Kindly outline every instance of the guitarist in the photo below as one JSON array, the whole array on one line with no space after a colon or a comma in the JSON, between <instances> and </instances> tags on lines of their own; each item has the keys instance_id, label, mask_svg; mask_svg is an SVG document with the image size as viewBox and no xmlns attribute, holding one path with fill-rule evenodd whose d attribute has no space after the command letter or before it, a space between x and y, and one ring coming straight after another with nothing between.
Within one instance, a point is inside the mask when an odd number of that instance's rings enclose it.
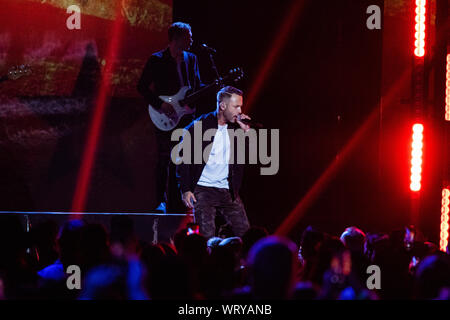
<instances>
[{"instance_id":1,"label":"guitarist","mask_svg":"<svg viewBox=\"0 0 450 320\"><path fill-rule=\"evenodd\" d=\"M169 43L167 48L161 51L155 53L150 57L145 66L137 86L138 91L145 99L147 103L151 105L160 112L165 114L170 117L175 111L171 105L162 101L159 97L161 95L173 95L177 93L182 86L190 86L194 92L204 85L201 83L197 56L187 51L192 45L192 34L190 25L182 22L175 22L169 27L168 32ZM162 131L155 127L158 152L158 158L156 172L156 195L158 206L154 211L159 213L186 211L181 201L181 196L177 182L175 166L170 160L170 152L175 143L171 141L171 135L173 130L169 131ZM184 127L192 121L194 117L191 115L183 118L175 129Z\"/></svg>"}]
</instances>

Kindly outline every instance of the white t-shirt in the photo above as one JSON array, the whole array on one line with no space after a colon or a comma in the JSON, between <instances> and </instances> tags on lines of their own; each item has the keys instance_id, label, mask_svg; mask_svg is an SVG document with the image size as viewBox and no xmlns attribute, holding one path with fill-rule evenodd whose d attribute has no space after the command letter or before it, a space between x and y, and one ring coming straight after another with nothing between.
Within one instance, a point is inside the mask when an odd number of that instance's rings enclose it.
<instances>
[{"instance_id":1,"label":"white t-shirt","mask_svg":"<svg viewBox=\"0 0 450 320\"><path fill-rule=\"evenodd\" d=\"M228 125L219 125L215 135L212 148L207 162L204 168L197 184L203 186L229 189L228 179L230 151L230 142L227 129Z\"/></svg>"}]
</instances>

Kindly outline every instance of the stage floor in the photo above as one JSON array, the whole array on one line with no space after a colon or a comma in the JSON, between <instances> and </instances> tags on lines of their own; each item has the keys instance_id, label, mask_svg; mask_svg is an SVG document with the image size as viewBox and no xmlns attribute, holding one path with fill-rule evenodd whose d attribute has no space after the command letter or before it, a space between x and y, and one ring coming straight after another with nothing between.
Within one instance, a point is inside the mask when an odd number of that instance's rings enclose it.
<instances>
[{"instance_id":1,"label":"stage floor","mask_svg":"<svg viewBox=\"0 0 450 320\"><path fill-rule=\"evenodd\" d=\"M164 214L160 213L144 212L140 213L130 212L131 213L123 212L60 212L16 211L0 211L0 214L11 214L23 216L22 222L26 231L29 232L35 226L46 221L51 220L61 226L68 220L76 218L82 219L89 223L99 223L103 225L109 233L111 229L111 221L112 217L120 215L125 216L129 216L133 222L136 235L139 239L148 243L169 242L177 230L184 227L187 223L193 220L193 214L168 213Z\"/></svg>"}]
</instances>

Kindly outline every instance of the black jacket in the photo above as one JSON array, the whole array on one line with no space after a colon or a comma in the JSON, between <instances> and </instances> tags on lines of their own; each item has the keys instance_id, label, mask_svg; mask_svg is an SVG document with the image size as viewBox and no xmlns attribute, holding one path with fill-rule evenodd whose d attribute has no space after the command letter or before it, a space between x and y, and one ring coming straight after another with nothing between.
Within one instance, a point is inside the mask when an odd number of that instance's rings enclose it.
<instances>
[{"instance_id":1,"label":"black jacket","mask_svg":"<svg viewBox=\"0 0 450 320\"><path fill-rule=\"evenodd\" d=\"M181 191L184 193L188 191L194 192L194 190L198 182L206 164L202 156L202 164L194 164L194 143L195 139L194 134L194 125L201 120L202 126L202 136L206 130L214 128L218 130L218 121L216 112L212 112L203 115L196 119L188 126L184 129L188 130L191 136L191 164L186 164L182 163L177 166L177 173L181 187ZM237 146L237 139L235 139L234 145L234 160L233 164L229 164L229 175L228 177L229 189L234 200L237 197L242 181L244 170L244 164L237 164L237 154L236 150ZM202 141L202 155L206 147L214 141L214 136L211 141ZM228 129L236 129L241 128L236 124L228 124ZM245 150L249 150L247 145ZM206 158L207 160L209 157L209 153Z\"/></svg>"},{"instance_id":2,"label":"black jacket","mask_svg":"<svg viewBox=\"0 0 450 320\"><path fill-rule=\"evenodd\" d=\"M177 68L177 63L170 53L169 48L155 53L150 57L145 66L137 86L137 89L141 95L145 98L147 103L151 104L155 109L159 109L163 101L158 97L161 95L173 95L177 93L181 87L179 82L179 78ZM187 69L183 61L180 67L183 75L184 83L189 85L194 91L198 90L202 85L201 83L197 56L189 52L186 52L188 65L187 64ZM186 68L188 73L186 76Z\"/></svg>"}]
</instances>

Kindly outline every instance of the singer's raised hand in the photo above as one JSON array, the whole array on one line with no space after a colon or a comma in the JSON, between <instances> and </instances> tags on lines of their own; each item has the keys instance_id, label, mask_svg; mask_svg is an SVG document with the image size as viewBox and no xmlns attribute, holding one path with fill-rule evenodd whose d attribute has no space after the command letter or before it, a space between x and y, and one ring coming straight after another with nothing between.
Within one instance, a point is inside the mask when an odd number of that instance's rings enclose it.
<instances>
[{"instance_id":1,"label":"singer's raised hand","mask_svg":"<svg viewBox=\"0 0 450 320\"><path fill-rule=\"evenodd\" d=\"M242 113L240 114L239 114L236 120L237 122L244 131L247 132L250 128L250 126L249 125L242 122L241 120L246 119L251 120L251 118L249 116Z\"/></svg>"}]
</instances>

